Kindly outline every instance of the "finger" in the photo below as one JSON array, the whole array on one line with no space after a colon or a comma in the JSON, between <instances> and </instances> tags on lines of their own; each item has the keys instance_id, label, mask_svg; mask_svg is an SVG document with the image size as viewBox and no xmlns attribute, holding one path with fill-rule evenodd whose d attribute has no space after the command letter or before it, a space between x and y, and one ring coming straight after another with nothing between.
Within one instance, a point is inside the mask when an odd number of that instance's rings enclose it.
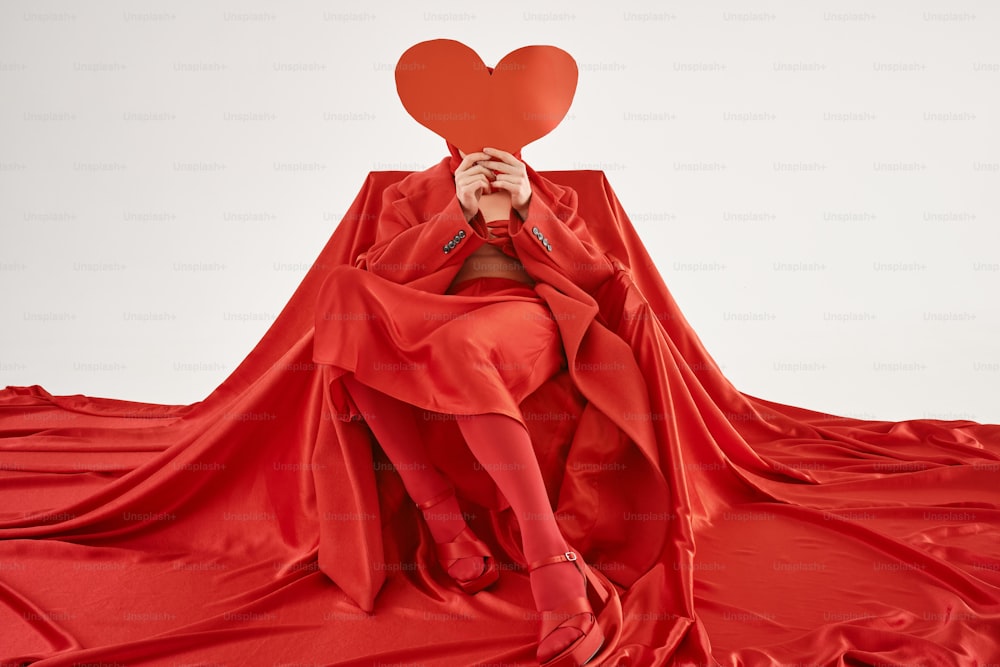
<instances>
[{"instance_id":1,"label":"finger","mask_svg":"<svg viewBox=\"0 0 1000 667\"><path fill-rule=\"evenodd\" d=\"M463 171L461 175L476 174L481 174L488 178L492 178L494 174L493 171L485 167L476 164ZM456 170L456 174L458 174L458 170ZM456 176L456 178L461 177L461 176Z\"/></svg>"},{"instance_id":2,"label":"finger","mask_svg":"<svg viewBox=\"0 0 1000 667\"><path fill-rule=\"evenodd\" d=\"M460 177L456 180L456 185L460 187L466 187L478 183L485 184L489 184L489 179L486 175L480 174L473 174Z\"/></svg>"},{"instance_id":3,"label":"finger","mask_svg":"<svg viewBox=\"0 0 1000 667\"><path fill-rule=\"evenodd\" d=\"M471 166L476 162L474 161L470 155L466 155L461 161L459 165L455 171L456 175L467 170Z\"/></svg>"},{"instance_id":4,"label":"finger","mask_svg":"<svg viewBox=\"0 0 1000 667\"><path fill-rule=\"evenodd\" d=\"M457 191L460 193L472 193L475 195L476 199L483 194L491 191L489 182L484 179L479 179L466 184Z\"/></svg>"},{"instance_id":5,"label":"finger","mask_svg":"<svg viewBox=\"0 0 1000 667\"><path fill-rule=\"evenodd\" d=\"M517 174L497 173L494 182L500 181L514 185L519 185L525 182L525 179L523 175Z\"/></svg>"},{"instance_id":6,"label":"finger","mask_svg":"<svg viewBox=\"0 0 1000 667\"><path fill-rule=\"evenodd\" d=\"M516 190L516 186L511 183L499 180L495 180L491 183L491 187L495 190L504 190L509 192L513 194Z\"/></svg>"},{"instance_id":7,"label":"finger","mask_svg":"<svg viewBox=\"0 0 1000 667\"><path fill-rule=\"evenodd\" d=\"M467 179L477 177L483 177L489 179L493 177L493 173L484 168L474 167L463 172L455 172L455 178L456 182L461 179Z\"/></svg>"},{"instance_id":8,"label":"finger","mask_svg":"<svg viewBox=\"0 0 1000 667\"><path fill-rule=\"evenodd\" d=\"M479 163L483 166L493 171L512 174L522 173L524 168L519 165L513 165L494 160L490 160Z\"/></svg>"},{"instance_id":9,"label":"finger","mask_svg":"<svg viewBox=\"0 0 1000 667\"><path fill-rule=\"evenodd\" d=\"M490 147L484 147L483 152L510 165L516 165L523 164L515 157L511 153Z\"/></svg>"},{"instance_id":10,"label":"finger","mask_svg":"<svg viewBox=\"0 0 1000 667\"><path fill-rule=\"evenodd\" d=\"M480 163L476 168L484 175L489 179L491 179L495 176L495 172L487 167L483 166Z\"/></svg>"},{"instance_id":11,"label":"finger","mask_svg":"<svg viewBox=\"0 0 1000 667\"><path fill-rule=\"evenodd\" d=\"M490 159L490 155L481 152L472 153L466 154L456 171L461 170L468 170L474 163Z\"/></svg>"}]
</instances>

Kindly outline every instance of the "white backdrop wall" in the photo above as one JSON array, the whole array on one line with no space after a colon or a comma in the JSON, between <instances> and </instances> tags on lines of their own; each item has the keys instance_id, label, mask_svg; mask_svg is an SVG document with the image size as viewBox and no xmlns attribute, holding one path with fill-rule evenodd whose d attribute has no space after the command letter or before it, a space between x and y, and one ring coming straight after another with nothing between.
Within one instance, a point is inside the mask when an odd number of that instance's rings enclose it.
<instances>
[{"instance_id":1,"label":"white backdrop wall","mask_svg":"<svg viewBox=\"0 0 1000 667\"><path fill-rule=\"evenodd\" d=\"M166 403L191 403L210 393L255 345L296 287L371 170L427 168L446 155L443 141L408 117L396 96L392 69L401 52L418 41L446 36L470 44L490 65L520 45L552 44L570 51L580 66L579 89L568 117L552 134L525 148L523 157L537 169L604 169L682 310L731 381L751 395L837 414L892 420L928 417L1000 423L1000 112L1000 6L992 2L624 2L526 3L231 2L7 1L0 13L0 385L40 384L55 394L84 394Z\"/></svg>"}]
</instances>

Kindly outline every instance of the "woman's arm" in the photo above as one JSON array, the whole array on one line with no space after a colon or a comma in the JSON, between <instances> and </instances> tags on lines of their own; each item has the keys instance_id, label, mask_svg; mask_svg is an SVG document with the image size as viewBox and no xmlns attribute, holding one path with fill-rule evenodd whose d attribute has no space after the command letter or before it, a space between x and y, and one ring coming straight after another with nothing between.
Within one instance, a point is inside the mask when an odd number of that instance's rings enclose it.
<instances>
[{"instance_id":1,"label":"woman's arm","mask_svg":"<svg viewBox=\"0 0 1000 667\"><path fill-rule=\"evenodd\" d=\"M525 258L530 257L540 262L547 263L588 292L592 292L614 274L615 266L612 259L594 243L583 219L576 212L576 192L570 190L572 198L565 210L572 211L567 220L563 220L540 198L532 197L528 206L526 219L522 220L516 212L511 216L510 234L519 257Z\"/></svg>"},{"instance_id":2,"label":"woman's arm","mask_svg":"<svg viewBox=\"0 0 1000 667\"><path fill-rule=\"evenodd\" d=\"M489 182L492 172L479 163L491 157L485 153L477 152L465 156L453 175L454 195L443 210L424 221L425 212L417 212L412 209L411 200L401 193L400 184L393 184L384 191L375 242L370 249L357 258L355 265L395 282L403 284L411 282L438 271L449 265L456 265L456 272L467 257L488 239L489 234L479 208L479 201L483 193L490 189Z\"/></svg>"},{"instance_id":3,"label":"woman's arm","mask_svg":"<svg viewBox=\"0 0 1000 667\"><path fill-rule=\"evenodd\" d=\"M392 184L383 191L382 206L374 243L367 251L358 256L355 266L369 271L394 282L405 284L435 272L448 265L461 265L465 258L486 241L486 232L482 217L478 212L471 221L467 220L457 197L452 197L445 208L425 221L420 221L418 213L412 210L409 200L401 193L398 184Z\"/></svg>"}]
</instances>

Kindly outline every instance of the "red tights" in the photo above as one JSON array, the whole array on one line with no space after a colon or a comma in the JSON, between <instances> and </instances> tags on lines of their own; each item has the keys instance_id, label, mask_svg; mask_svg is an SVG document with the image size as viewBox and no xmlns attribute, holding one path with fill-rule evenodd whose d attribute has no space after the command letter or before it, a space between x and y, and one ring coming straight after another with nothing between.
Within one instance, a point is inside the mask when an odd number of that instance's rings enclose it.
<instances>
[{"instance_id":1,"label":"red tights","mask_svg":"<svg viewBox=\"0 0 1000 667\"><path fill-rule=\"evenodd\" d=\"M565 552L567 545L555 521L529 434L521 423L505 415L481 414L457 419L457 423L470 450L491 477L514 511L520 525L525 558L530 562ZM451 484L433 464L418 431L415 412L412 406L364 385L348 374L343 377L344 383L379 443L399 473L410 497L418 504L448 490ZM553 610L568 599L585 595L583 579L572 563L561 563L540 568L529 575L537 610ZM424 517L436 542L449 542L466 526L456 499L452 497L424 512ZM482 558L463 558L447 566L450 576L461 579L471 579L483 571ZM552 654L575 639L579 632L561 628L547 637L540 648Z\"/></svg>"}]
</instances>

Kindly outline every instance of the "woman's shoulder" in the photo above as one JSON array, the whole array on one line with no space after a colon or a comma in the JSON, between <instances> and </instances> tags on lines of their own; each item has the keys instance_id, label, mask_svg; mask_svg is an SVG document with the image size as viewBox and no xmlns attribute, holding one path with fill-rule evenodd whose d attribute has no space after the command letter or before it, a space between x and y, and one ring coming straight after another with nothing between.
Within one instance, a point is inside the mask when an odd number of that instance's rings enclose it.
<instances>
[{"instance_id":1,"label":"woman's shoulder","mask_svg":"<svg viewBox=\"0 0 1000 667\"><path fill-rule=\"evenodd\" d=\"M383 205L393 205L397 208L407 209L414 218L424 220L444 208L455 195L454 178L448 167L448 160L443 161L423 171L411 172L388 186L382 193Z\"/></svg>"},{"instance_id":2,"label":"woman's shoulder","mask_svg":"<svg viewBox=\"0 0 1000 667\"><path fill-rule=\"evenodd\" d=\"M395 184L395 189L402 195L409 197L414 197L426 194L440 184L448 184L453 191L454 185L454 178L449 168L449 160L445 158L436 164L424 170L411 172Z\"/></svg>"}]
</instances>

